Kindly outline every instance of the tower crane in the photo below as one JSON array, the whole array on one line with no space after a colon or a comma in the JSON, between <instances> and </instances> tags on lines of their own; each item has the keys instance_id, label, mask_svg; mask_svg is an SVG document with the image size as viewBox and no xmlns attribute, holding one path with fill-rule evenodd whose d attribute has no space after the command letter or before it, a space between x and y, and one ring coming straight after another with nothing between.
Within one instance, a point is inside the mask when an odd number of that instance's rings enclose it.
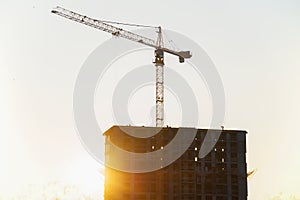
<instances>
[{"instance_id":1,"label":"tower crane","mask_svg":"<svg viewBox=\"0 0 300 200\"><path fill-rule=\"evenodd\" d=\"M60 7L55 7L51 12L55 14L63 17L95 28L112 34L114 36L121 37L141 44L149 46L155 49L154 53L155 57L154 63L156 70L156 127L164 127L164 52L174 55L178 57L180 63L183 63L185 59L191 58L192 56L190 51L178 51L164 47L163 41L162 30L160 26L156 27L158 35L156 42L152 39L139 35L115 26L111 25L111 23L119 24L123 24L125 23L112 22L94 19L65 9ZM143 27L149 27L148 25ZM129 25L128 23L124 25Z\"/></svg>"}]
</instances>

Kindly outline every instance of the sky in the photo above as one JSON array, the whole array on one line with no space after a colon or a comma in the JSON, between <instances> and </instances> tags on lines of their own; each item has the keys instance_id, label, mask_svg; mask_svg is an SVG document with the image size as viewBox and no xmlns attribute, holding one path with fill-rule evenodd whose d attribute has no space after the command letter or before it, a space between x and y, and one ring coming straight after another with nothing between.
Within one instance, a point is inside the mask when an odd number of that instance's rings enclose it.
<instances>
[{"instance_id":1,"label":"sky","mask_svg":"<svg viewBox=\"0 0 300 200\"><path fill-rule=\"evenodd\" d=\"M154 25L159 25L187 36L202 47L213 61L223 82L226 99L226 116L224 122L225 128L247 130L247 154L248 170L257 169L256 173L249 181L249 200L274 199L281 195L284 200L291 196L300 197L299 184L300 180L299 131L300 96L299 91L300 79L298 78L300 62L300 2L295 0L277 1L266 0L240 1L157 1L98 1L86 0L60 1L48 0L8 1L0 0L0 96L0 197L17 192L21 186L46 184L55 181L78 185L88 192L97 192L103 181L103 168L90 156L82 145L77 133L73 116L73 92L76 79L80 69L91 52L105 41L111 38L109 34L75 23L51 14L50 10L57 5L95 18L115 21ZM137 120L137 124L149 124L150 117L141 119L140 108L148 112L152 102L148 102L149 107L143 108L139 103L152 87L147 87L139 92L129 107L132 118ZM169 93L169 101L176 109L167 108L169 119L168 124L178 126L179 118L172 119L181 111L175 102L176 98ZM104 130L112 126L111 113L105 114L101 113L101 103L95 105L99 123ZM153 54L149 52L138 54L134 65L148 64ZM122 73L132 68L129 56L115 64L117 68L125 63ZM117 82L117 76L111 76L105 78ZM209 124L205 121L198 126L206 128ZM115 87L107 81L106 87Z\"/></svg>"}]
</instances>

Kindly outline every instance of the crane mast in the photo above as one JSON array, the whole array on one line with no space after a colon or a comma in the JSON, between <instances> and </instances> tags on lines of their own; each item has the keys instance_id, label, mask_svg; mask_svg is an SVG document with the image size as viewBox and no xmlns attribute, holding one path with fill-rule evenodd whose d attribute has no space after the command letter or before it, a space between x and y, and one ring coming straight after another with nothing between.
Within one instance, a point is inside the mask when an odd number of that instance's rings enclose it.
<instances>
[{"instance_id":1,"label":"crane mast","mask_svg":"<svg viewBox=\"0 0 300 200\"><path fill-rule=\"evenodd\" d=\"M155 62L156 80L156 127L163 127L164 123L164 53L161 49L162 45L163 47L163 42L161 26L158 29L158 35L156 44L158 47L155 51L155 59L154 64Z\"/></svg>"},{"instance_id":2,"label":"crane mast","mask_svg":"<svg viewBox=\"0 0 300 200\"><path fill-rule=\"evenodd\" d=\"M160 26L155 28L159 29L157 30L158 36L156 41L151 39L111 25L107 22L95 19L90 18L86 16L70 11L60 7L55 7L51 12L58 15L63 17L95 28L106 32L110 33L115 36L124 38L133 41L155 48L155 60L154 62L156 70L156 127L164 127L164 52L172 54L179 57L179 62L184 62L184 59L192 58L190 51L177 51L170 49L164 47L163 41L162 30Z\"/></svg>"}]
</instances>

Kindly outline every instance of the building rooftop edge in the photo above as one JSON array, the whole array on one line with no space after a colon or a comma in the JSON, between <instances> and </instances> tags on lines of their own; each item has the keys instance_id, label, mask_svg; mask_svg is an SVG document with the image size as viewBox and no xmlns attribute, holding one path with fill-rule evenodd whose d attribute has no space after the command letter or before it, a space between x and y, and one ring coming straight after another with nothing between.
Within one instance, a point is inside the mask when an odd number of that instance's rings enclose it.
<instances>
[{"instance_id":1,"label":"building rooftop edge","mask_svg":"<svg viewBox=\"0 0 300 200\"><path fill-rule=\"evenodd\" d=\"M177 129L181 128L188 129L205 130L217 131L228 132L240 132L249 133L245 130L229 129L214 129L204 128L188 127L173 127L169 126L161 127L142 126L135 126L127 125L129 126L121 125L114 125L112 126L103 133L103 135L107 135L106 133L110 131L112 129L118 127L128 127L137 128L154 129L160 129L158 128L167 129Z\"/></svg>"}]
</instances>

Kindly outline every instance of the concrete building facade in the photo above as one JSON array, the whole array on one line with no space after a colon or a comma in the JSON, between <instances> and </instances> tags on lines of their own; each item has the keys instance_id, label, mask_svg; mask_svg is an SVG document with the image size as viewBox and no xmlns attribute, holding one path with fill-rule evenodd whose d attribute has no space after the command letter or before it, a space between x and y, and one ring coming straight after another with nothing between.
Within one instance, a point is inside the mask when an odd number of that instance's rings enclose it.
<instances>
[{"instance_id":1,"label":"concrete building facade","mask_svg":"<svg viewBox=\"0 0 300 200\"><path fill-rule=\"evenodd\" d=\"M158 170L145 173L135 173L125 172L106 166L105 173L105 199L108 200L122 199L127 200L216 200L247 200L247 175L246 152L246 131L234 130L219 130L197 129L195 138L189 147L179 158L169 165ZM164 127L159 133L152 137L144 138L139 138L133 137L124 132L120 126L114 126L104 133L106 140L110 140L113 144L127 151L139 153L152 152L162 148L172 140L179 129L177 128ZM221 131L221 134L210 152L203 158L198 158L199 150L207 134L211 134L217 131ZM154 128L149 127L129 127L134 131L142 134ZM110 144L106 141L106 160L112 155L110 151Z\"/></svg>"}]
</instances>

